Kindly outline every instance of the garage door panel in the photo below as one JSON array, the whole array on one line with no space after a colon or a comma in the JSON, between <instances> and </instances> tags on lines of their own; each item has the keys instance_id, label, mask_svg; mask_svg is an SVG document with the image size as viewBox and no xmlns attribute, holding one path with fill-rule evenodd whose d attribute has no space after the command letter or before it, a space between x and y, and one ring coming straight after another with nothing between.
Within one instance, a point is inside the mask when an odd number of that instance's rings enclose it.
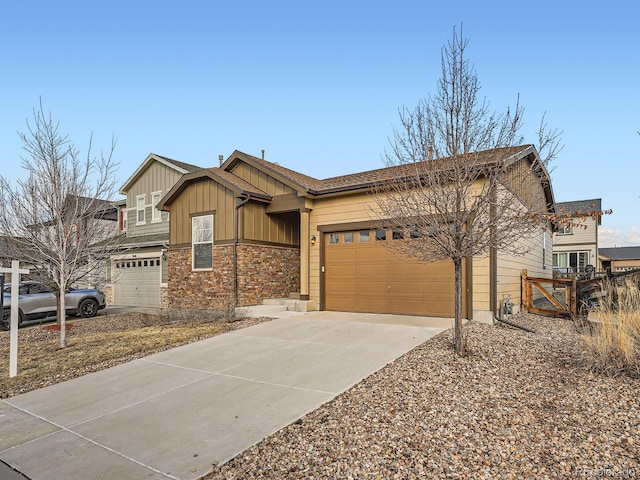
<instances>
[{"instance_id":1,"label":"garage door panel","mask_svg":"<svg viewBox=\"0 0 640 480\"><path fill-rule=\"evenodd\" d=\"M398 292L406 296L409 295L413 296L416 295L421 295L425 290L425 285L420 281L393 281L390 285L390 293L394 294L398 294Z\"/></svg>"},{"instance_id":2,"label":"garage door panel","mask_svg":"<svg viewBox=\"0 0 640 480\"><path fill-rule=\"evenodd\" d=\"M355 277L357 273L356 270L356 265L353 264L349 265L338 264L334 264L326 268L327 272L328 278L332 278L339 279L344 276Z\"/></svg>"},{"instance_id":3,"label":"garage door panel","mask_svg":"<svg viewBox=\"0 0 640 480\"><path fill-rule=\"evenodd\" d=\"M385 265L367 264L359 264L356 266L357 270L357 274L361 279L372 278L379 278L384 280L382 281L386 281L387 275L387 271Z\"/></svg>"},{"instance_id":4,"label":"garage door panel","mask_svg":"<svg viewBox=\"0 0 640 480\"><path fill-rule=\"evenodd\" d=\"M360 296L374 295L383 294L387 294L387 282L381 281L358 281L356 289L356 293Z\"/></svg>"},{"instance_id":5,"label":"garage door panel","mask_svg":"<svg viewBox=\"0 0 640 480\"><path fill-rule=\"evenodd\" d=\"M379 295L367 295L359 297L356 304L358 312L373 313L388 313L387 301Z\"/></svg>"},{"instance_id":6,"label":"garage door panel","mask_svg":"<svg viewBox=\"0 0 640 480\"><path fill-rule=\"evenodd\" d=\"M333 281L330 286L327 287L327 294L347 295L354 296L356 293L354 289L353 281Z\"/></svg>"},{"instance_id":7,"label":"garage door panel","mask_svg":"<svg viewBox=\"0 0 640 480\"><path fill-rule=\"evenodd\" d=\"M409 263L410 262L403 263L396 261L389 264L389 274L394 276L411 277L421 277L426 273L425 264Z\"/></svg>"},{"instance_id":8,"label":"garage door panel","mask_svg":"<svg viewBox=\"0 0 640 480\"><path fill-rule=\"evenodd\" d=\"M357 255L357 259L367 261L365 260L370 260L379 261L387 257L380 252L380 245L371 243L369 244L359 244Z\"/></svg>"}]
</instances>

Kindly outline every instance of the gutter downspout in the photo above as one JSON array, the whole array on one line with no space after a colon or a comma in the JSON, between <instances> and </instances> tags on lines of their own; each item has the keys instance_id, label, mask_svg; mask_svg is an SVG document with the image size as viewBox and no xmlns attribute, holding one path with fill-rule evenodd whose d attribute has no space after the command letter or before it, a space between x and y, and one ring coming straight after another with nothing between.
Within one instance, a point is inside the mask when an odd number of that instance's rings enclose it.
<instances>
[{"instance_id":1,"label":"gutter downspout","mask_svg":"<svg viewBox=\"0 0 640 480\"><path fill-rule=\"evenodd\" d=\"M239 209L244 205L250 200L250 194L246 194L246 198L242 199L235 207L234 230L233 257L233 272L234 294L234 308L238 307L238 269L237 248L239 237Z\"/></svg>"},{"instance_id":2,"label":"gutter downspout","mask_svg":"<svg viewBox=\"0 0 640 480\"><path fill-rule=\"evenodd\" d=\"M490 206L490 220L491 224L490 229L490 236L489 271L489 308L495 318L498 312L498 282L497 278L498 276L497 267L496 228L495 226L497 193L492 191L492 198Z\"/></svg>"}]
</instances>

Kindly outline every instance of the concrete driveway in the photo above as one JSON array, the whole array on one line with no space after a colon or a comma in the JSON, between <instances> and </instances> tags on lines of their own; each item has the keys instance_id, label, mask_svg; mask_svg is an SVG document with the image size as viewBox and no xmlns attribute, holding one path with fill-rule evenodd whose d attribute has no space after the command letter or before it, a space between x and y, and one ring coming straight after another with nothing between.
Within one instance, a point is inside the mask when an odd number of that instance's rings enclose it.
<instances>
[{"instance_id":1,"label":"concrete driveway","mask_svg":"<svg viewBox=\"0 0 640 480\"><path fill-rule=\"evenodd\" d=\"M32 479L196 479L208 472L213 463L222 464L254 444L323 404L419 344L450 326L450 321L425 318L327 312L292 314L286 312L281 318L140 359L106 370L4 400L0 404L0 459Z\"/></svg>"}]
</instances>

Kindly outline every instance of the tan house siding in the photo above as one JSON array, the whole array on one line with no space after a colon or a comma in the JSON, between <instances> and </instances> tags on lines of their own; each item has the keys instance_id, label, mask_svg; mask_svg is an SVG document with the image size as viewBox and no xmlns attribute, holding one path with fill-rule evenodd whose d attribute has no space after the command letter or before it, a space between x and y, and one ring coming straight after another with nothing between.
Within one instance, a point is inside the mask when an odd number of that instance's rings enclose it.
<instances>
[{"instance_id":1,"label":"tan house siding","mask_svg":"<svg viewBox=\"0 0 640 480\"><path fill-rule=\"evenodd\" d=\"M527 270L528 276L542 278L552 278L552 259L551 236L549 230L535 232L530 238L521 241L529 251L528 255L516 256L498 255L498 268L497 299L499 303L503 301L508 294L517 312L521 304L521 273L523 269Z\"/></svg>"}]
</instances>

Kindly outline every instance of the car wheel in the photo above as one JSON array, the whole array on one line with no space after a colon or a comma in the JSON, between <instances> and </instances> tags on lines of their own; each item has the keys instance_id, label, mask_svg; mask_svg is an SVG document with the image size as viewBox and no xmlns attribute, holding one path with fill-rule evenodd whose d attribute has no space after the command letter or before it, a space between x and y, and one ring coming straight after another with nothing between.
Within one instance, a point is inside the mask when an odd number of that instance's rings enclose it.
<instances>
[{"instance_id":1,"label":"car wheel","mask_svg":"<svg viewBox=\"0 0 640 480\"><path fill-rule=\"evenodd\" d=\"M88 318L93 317L97 314L98 308L98 303L93 299L84 299L80 304L78 310L79 315L84 318Z\"/></svg>"},{"instance_id":2,"label":"car wheel","mask_svg":"<svg viewBox=\"0 0 640 480\"><path fill-rule=\"evenodd\" d=\"M3 310L2 320L0 322L0 330L10 330L11 318L11 312L10 308L8 308ZM19 326L25 321L25 316L23 312L19 308L19 313L18 324Z\"/></svg>"}]
</instances>

